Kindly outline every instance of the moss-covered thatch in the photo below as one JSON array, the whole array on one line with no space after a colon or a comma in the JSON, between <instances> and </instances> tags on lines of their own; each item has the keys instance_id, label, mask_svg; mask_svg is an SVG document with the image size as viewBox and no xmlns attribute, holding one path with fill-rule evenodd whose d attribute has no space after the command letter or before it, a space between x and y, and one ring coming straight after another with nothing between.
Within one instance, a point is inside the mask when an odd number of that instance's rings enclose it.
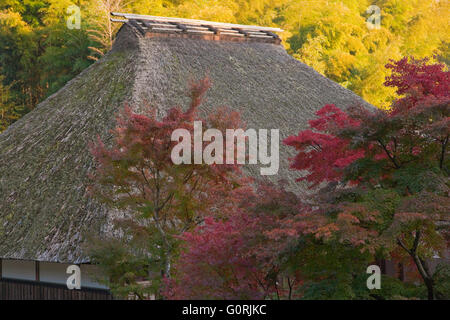
<instances>
[{"instance_id":1,"label":"moss-covered thatch","mask_svg":"<svg viewBox=\"0 0 450 320\"><path fill-rule=\"evenodd\" d=\"M80 263L89 261L80 248L85 232L101 232L109 211L86 194L87 173L93 168L93 161L87 149L88 143L98 135L105 141L111 138L110 130L115 126L115 115L127 100L136 106L145 99L162 110L175 105L185 105L188 80L209 76L213 84L202 110L225 105L242 112L249 128L278 128L282 139L303 129L316 110L330 102L342 107L357 103L366 104L359 97L289 56L281 45L259 42L234 42L175 37L144 38L131 27L126 24L120 31L113 50L0 135L0 257L58 262ZM288 150L281 145L279 174L270 179L285 179L301 193L306 189L293 182L298 175L288 170ZM248 171L259 176L259 167L253 165Z\"/></svg>"}]
</instances>

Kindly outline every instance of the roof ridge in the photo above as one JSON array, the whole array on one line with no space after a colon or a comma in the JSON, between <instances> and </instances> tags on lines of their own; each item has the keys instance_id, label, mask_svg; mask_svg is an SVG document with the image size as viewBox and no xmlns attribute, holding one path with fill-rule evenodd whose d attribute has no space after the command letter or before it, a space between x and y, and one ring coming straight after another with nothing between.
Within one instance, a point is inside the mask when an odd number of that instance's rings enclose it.
<instances>
[{"instance_id":1,"label":"roof ridge","mask_svg":"<svg viewBox=\"0 0 450 320\"><path fill-rule=\"evenodd\" d=\"M240 28L248 30L254 29L257 30L276 32L283 32L284 30L280 28L268 27L252 25L247 25L227 23L210 21L202 20L181 18L156 16L135 14L112 12L111 11L111 15L114 16L122 17L126 19L131 19L150 20L164 22L177 22L182 24L201 25L205 24L219 27L230 28Z\"/></svg>"},{"instance_id":2,"label":"roof ridge","mask_svg":"<svg viewBox=\"0 0 450 320\"><path fill-rule=\"evenodd\" d=\"M208 40L259 41L281 44L281 38L274 32L282 32L283 30L279 28L266 27L260 26L236 24L190 19L154 16L134 14L111 12L112 16L120 17L125 19L119 19L111 18L111 21L116 22L126 23L136 30L142 35L146 37L163 36L170 36L179 35L183 37L199 37Z\"/></svg>"}]
</instances>

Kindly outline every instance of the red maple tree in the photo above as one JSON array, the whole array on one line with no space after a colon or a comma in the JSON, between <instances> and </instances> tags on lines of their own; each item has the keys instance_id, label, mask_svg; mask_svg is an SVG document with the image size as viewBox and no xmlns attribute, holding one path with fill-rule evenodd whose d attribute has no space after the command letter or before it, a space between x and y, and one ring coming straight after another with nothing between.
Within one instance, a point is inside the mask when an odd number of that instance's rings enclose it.
<instances>
[{"instance_id":1,"label":"red maple tree","mask_svg":"<svg viewBox=\"0 0 450 320\"><path fill-rule=\"evenodd\" d=\"M225 215L221 214L208 217L203 225L190 232L184 233L182 237L184 249L176 266L176 271L174 277L167 284L165 295L170 299L291 299L297 296L296 289L301 283L300 275L287 269L285 262L280 259L280 254L288 248L292 240L297 239L298 231L292 228L290 232L286 232L286 227L291 219L298 213L298 206L299 200L297 196L281 187L263 183L255 190L249 186L246 190L242 189L236 195L233 209Z\"/></svg>"},{"instance_id":2,"label":"red maple tree","mask_svg":"<svg viewBox=\"0 0 450 320\"><path fill-rule=\"evenodd\" d=\"M160 270L153 271L154 276L151 280L156 284L156 279L162 276L169 279L173 262L177 253L178 236L202 223L205 217L217 211L226 212L228 204L232 202L231 196L235 190L245 186L247 182L238 165L196 164L174 164L171 157L172 150L178 142L172 140L172 133L177 129L185 129L194 137L194 121L202 121L204 131L210 128L221 130L225 138L225 129L244 128L239 113L221 107L204 119L198 115L198 109L210 84L209 79L204 79L191 85L190 93L191 103L185 112L178 108L171 108L160 121L157 116L157 110L147 105L143 107L143 113L137 113L127 106L117 119L117 127L112 131L115 140L107 145L99 139L91 145L91 151L96 163L96 170L91 174L92 181L91 190L97 198L128 213L123 217L114 219L116 229L130 239L139 239L140 248L147 260L160 266ZM99 264L107 258L93 252ZM103 254L105 250L96 250Z\"/></svg>"},{"instance_id":3,"label":"red maple tree","mask_svg":"<svg viewBox=\"0 0 450 320\"><path fill-rule=\"evenodd\" d=\"M333 238L374 253L383 249L391 253L399 249L411 257L427 288L429 299L435 298L433 275L425 260L447 249L445 237L448 227L450 207L448 178L449 174L448 143L450 131L450 107L449 74L444 65L430 64L428 59L418 60L405 58L386 66L392 70L392 76L387 79L386 85L396 87L400 98L394 102L390 110L369 109L361 106L352 106L344 111L332 105L327 105L317 112L318 119L309 122L311 129L302 131L296 136L287 137L284 143L295 148L298 152L291 165L293 169L306 172L302 178L310 182L312 187L323 187L316 198L319 203L307 218L312 227L309 231L322 238Z\"/></svg>"}]
</instances>

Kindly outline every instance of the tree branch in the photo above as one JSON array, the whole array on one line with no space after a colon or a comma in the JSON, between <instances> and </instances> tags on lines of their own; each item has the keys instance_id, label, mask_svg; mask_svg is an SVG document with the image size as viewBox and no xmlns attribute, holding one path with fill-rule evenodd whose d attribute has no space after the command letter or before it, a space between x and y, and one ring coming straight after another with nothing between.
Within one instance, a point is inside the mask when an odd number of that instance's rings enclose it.
<instances>
[{"instance_id":1,"label":"tree branch","mask_svg":"<svg viewBox=\"0 0 450 320\"><path fill-rule=\"evenodd\" d=\"M383 144L381 140L377 140L377 141L382 147L385 152L390 160L392 161L396 169L399 169L400 167L400 166L397 162L395 158L395 156L392 156L389 151L388 151L386 146Z\"/></svg>"},{"instance_id":2,"label":"tree branch","mask_svg":"<svg viewBox=\"0 0 450 320\"><path fill-rule=\"evenodd\" d=\"M397 238L397 244L401 246L405 251L411 255L411 252L401 240L400 238Z\"/></svg>"},{"instance_id":3,"label":"tree branch","mask_svg":"<svg viewBox=\"0 0 450 320\"><path fill-rule=\"evenodd\" d=\"M439 164L440 169L443 169L443 166L445 157L445 153L447 145L449 140L449 136L447 135L446 139L443 141L442 146L440 160L440 166Z\"/></svg>"}]
</instances>

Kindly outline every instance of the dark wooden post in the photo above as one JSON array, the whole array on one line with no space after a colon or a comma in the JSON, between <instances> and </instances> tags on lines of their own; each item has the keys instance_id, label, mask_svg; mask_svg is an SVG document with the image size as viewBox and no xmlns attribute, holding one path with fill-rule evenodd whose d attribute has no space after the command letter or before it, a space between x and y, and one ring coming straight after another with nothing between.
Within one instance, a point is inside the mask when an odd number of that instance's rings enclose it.
<instances>
[{"instance_id":1,"label":"dark wooden post","mask_svg":"<svg viewBox=\"0 0 450 320\"><path fill-rule=\"evenodd\" d=\"M249 32L248 32L241 28L233 28L231 29L238 31L241 35L242 33L245 37L249 37L250 36Z\"/></svg>"},{"instance_id":2,"label":"dark wooden post","mask_svg":"<svg viewBox=\"0 0 450 320\"><path fill-rule=\"evenodd\" d=\"M40 281L40 263L39 261L35 261L35 281L38 282Z\"/></svg>"},{"instance_id":3,"label":"dark wooden post","mask_svg":"<svg viewBox=\"0 0 450 320\"><path fill-rule=\"evenodd\" d=\"M188 28L184 25L180 23L174 22L170 23L176 26L180 29L181 29L183 33L187 33Z\"/></svg>"},{"instance_id":4,"label":"dark wooden post","mask_svg":"<svg viewBox=\"0 0 450 320\"><path fill-rule=\"evenodd\" d=\"M217 28L210 25L201 25L205 27L206 27L211 31L213 31L215 35L220 35L220 30Z\"/></svg>"},{"instance_id":5,"label":"dark wooden post","mask_svg":"<svg viewBox=\"0 0 450 320\"><path fill-rule=\"evenodd\" d=\"M398 268L398 279L402 281L406 280L405 279L404 264L401 262L399 262L397 266Z\"/></svg>"}]
</instances>

